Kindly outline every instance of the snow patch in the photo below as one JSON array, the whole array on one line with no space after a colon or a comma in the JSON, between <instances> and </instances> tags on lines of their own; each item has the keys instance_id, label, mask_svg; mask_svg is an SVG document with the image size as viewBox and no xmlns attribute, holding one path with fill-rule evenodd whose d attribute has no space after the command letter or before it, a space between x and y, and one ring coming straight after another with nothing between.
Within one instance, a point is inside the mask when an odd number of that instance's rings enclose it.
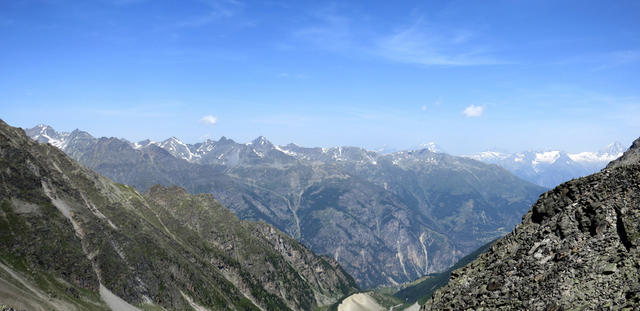
<instances>
[{"instance_id":1,"label":"snow patch","mask_svg":"<svg viewBox=\"0 0 640 311\"><path fill-rule=\"evenodd\" d=\"M258 157L263 158L265 157L264 153L258 151L254 149L251 150L258 156Z\"/></svg>"},{"instance_id":2,"label":"snow patch","mask_svg":"<svg viewBox=\"0 0 640 311\"><path fill-rule=\"evenodd\" d=\"M298 155L297 153L286 149L284 149L278 146L275 146L274 148L279 151L285 154L293 157L297 157Z\"/></svg>"}]
</instances>

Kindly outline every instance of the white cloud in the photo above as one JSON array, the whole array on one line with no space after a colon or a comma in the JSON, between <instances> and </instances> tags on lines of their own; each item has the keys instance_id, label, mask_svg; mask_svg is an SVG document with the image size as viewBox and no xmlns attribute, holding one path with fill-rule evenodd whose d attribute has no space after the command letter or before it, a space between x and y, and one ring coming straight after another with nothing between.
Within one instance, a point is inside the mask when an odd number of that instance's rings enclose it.
<instances>
[{"instance_id":1,"label":"white cloud","mask_svg":"<svg viewBox=\"0 0 640 311\"><path fill-rule=\"evenodd\" d=\"M427 110L427 106L425 105L424 104L421 108L422 111L426 111Z\"/></svg>"},{"instance_id":2,"label":"white cloud","mask_svg":"<svg viewBox=\"0 0 640 311\"><path fill-rule=\"evenodd\" d=\"M485 105L480 106L476 106L472 104L473 105L471 105L464 109L462 113L467 117L479 117L483 115L485 109Z\"/></svg>"},{"instance_id":3,"label":"white cloud","mask_svg":"<svg viewBox=\"0 0 640 311\"><path fill-rule=\"evenodd\" d=\"M205 115L199 120L202 122L206 124L212 125L216 124L218 118L212 115Z\"/></svg>"}]
</instances>

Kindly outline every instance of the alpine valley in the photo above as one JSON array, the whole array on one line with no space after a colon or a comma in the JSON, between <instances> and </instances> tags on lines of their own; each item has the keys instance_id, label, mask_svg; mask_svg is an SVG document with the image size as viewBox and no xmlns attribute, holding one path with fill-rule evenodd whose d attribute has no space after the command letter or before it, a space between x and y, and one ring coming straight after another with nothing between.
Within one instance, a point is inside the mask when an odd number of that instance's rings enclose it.
<instances>
[{"instance_id":1,"label":"alpine valley","mask_svg":"<svg viewBox=\"0 0 640 311\"><path fill-rule=\"evenodd\" d=\"M275 146L262 136L244 145L225 138L187 145L174 137L161 142L145 141L134 143L118 138L95 138L79 129L69 133L57 132L49 126L41 125L25 131L34 140L55 146L82 164L120 183L131 185L140 192L157 193L155 185L176 185L196 194L210 194L242 219L263 221L285 232L318 254L329 256L340 264L362 287L397 284L414 280L426 274L444 271L458 260L486 243L504 235L512 229L545 188L526 182L500 167L463 157L458 157L425 149L382 154L355 147L307 148L295 145Z\"/></svg>"}]
</instances>

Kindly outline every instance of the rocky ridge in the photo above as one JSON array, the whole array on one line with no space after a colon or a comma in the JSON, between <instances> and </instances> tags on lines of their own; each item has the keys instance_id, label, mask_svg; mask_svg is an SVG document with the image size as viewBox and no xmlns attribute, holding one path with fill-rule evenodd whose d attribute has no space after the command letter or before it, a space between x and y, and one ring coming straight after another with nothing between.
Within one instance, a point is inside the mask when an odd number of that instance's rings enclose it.
<instances>
[{"instance_id":1,"label":"rocky ridge","mask_svg":"<svg viewBox=\"0 0 640 311\"><path fill-rule=\"evenodd\" d=\"M640 201L640 137L622 157L612 162L599 173L567 182L542 195L514 231L495 243L488 252L464 268L454 271L448 285L436 292L431 300L423 306L422 310L635 310L640 304Z\"/></svg>"}]
</instances>

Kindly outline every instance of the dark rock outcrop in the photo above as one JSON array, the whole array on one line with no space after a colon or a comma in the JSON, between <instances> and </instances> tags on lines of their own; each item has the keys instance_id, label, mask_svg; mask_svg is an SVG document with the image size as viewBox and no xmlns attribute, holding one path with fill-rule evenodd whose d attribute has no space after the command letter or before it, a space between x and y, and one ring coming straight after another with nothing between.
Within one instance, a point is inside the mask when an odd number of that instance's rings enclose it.
<instances>
[{"instance_id":1,"label":"dark rock outcrop","mask_svg":"<svg viewBox=\"0 0 640 311\"><path fill-rule=\"evenodd\" d=\"M601 172L565 183L542 195L514 231L495 243L488 252L464 268L454 271L448 285L435 293L432 298L421 310L637 310L640 305L640 178L640 138L622 157L612 162Z\"/></svg>"}]
</instances>

